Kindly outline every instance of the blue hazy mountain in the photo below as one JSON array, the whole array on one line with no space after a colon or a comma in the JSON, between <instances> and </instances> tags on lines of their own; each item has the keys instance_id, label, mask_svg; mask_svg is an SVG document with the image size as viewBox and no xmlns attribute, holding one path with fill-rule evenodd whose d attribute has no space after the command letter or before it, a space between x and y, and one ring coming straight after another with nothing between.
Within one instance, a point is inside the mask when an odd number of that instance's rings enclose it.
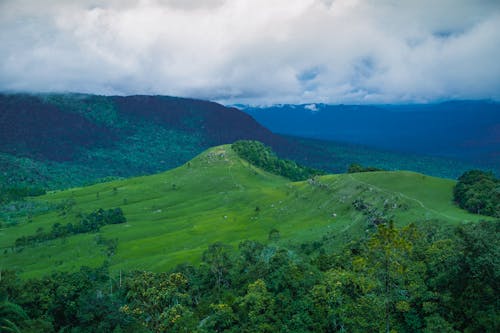
<instances>
[{"instance_id":1,"label":"blue hazy mountain","mask_svg":"<svg viewBox=\"0 0 500 333\"><path fill-rule=\"evenodd\" d=\"M500 165L500 103L488 101L452 101L436 104L392 105L331 105L321 104L281 105L269 107L252 107L238 106L266 127L276 133L312 138L360 144L394 151L446 157L491 166Z\"/></svg>"}]
</instances>

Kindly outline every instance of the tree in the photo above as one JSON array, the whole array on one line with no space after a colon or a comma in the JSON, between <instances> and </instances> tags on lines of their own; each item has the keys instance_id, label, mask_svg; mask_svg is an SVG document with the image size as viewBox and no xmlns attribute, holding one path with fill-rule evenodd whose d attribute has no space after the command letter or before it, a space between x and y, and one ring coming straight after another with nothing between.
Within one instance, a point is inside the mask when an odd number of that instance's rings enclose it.
<instances>
[{"instance_id":1,"label":"tree","mask_svg":"<svg viewBox=\"0 0 500 333\"><path fill-rule=\"evenodd\" d=\"M459 206L473 213L488 215L496 217L500 217L500 179L496 178L491 172L486 172L479 170L472 170L466 172L459 177L457 183L454 188L454 200Z\"/></svg>"},{"instance_id":2,"label":"tree","mask_svg":"<svg viewBox=\"0 0 500 333\"><path fill-rule=\"evenodd\" d=\"M272 229L271 229L268 235L268 240L271 242L275 242L279 241L280 237L280 231L274 228Z\"/></svg>"},{"instance_id":3,"label":"tree","mask_svg":"<svg viewBox=\"0 0 500 333\"><path fill-rule=\"evenodd\" d=\"M230 258L230 247L220 242L218 242L209 246L209 248L203 253L202 257L202 261L207 264L215 280L216 285L218 289L219 289L230 284L229 271L232 266L232 262Z\"/></svg>"},{"instance_id":4,"label":"tree","mask_svg":"<svg viewBox=\"0 0 500 333\"><path fill-rule=\"evenodd\" d=\"M265 282L261 278L253 283L249 284L247 292L243 297L241 297L238 303L243 318L243 326L246 332L264 333L269 332L274 332L273 325L278 320L275 316L275 303L271 293L268 292Z\"/></svg>"},{"instance_id":5,"label":"tree","mask_svg":"<svg viewBox=\"0 0 500 333\"><path fill-rule=\"evenodd\" d=\"M449 322L453 323L457 330L469 332L496 332L500 331L498 296L500 289L500 221L494 222L469 223L457 227L445 256L441 256L442 260L435 260L431 267L436 277L430 280L431 286L435 292L443 296L440 306L444 307L443 315Z\"/></svg>"},{"instance_id":6,"label":"tree","mask_svg":"<svg viewBox=\"0 0 500 333\"><path fill-rule=\"evenodd\" d=\"M384 299L384 313L385 329L386 333L391 332L391 323L393 321L396 312L408 312L410 309L406 289L406 281L409 265L409 256L412 250L412 240L415 236L416 229L413 225L409 225L400 231L395 228L392 220L387 224L379 224L376 232L371 238L368 243L368 261L373 264L369 269L381 284L380 292Z\"/></svg>"},{"instance_id":7,"label":"tree","mask_svg":"<svg viewBox=\"0 0 500 333\"><path fill-rule=\"evenodd\" d=\"M210 308L211 312L207 320L203 322L202 327L206 330L210 332L223 332L230 329L236 325L237 321L237 317L232 308L232 307L227 304L223 303L216 304L210 304Z\"/></svg>"},{"instance_id":8,"label":"tree","mask_svg":"<svg viewBox=\"0 0 500 333\"><path fill-rule=\"evenodd\" d=\"M169 274L163 273L157 274L150 272L140 272L127 279L126 286L126 296L127 304L120 309L124 312L136 318L152 331L157 332L190 332L194 327L193 315L188 306L191 302L188 288L189 286L187 278L182 273L175 273Z\"/></svg>"},{"instance_id":9,"label":"tree","mask_svg":"<svg viewBox=\"0 0 500 333\"><path fill-rule=\"evenodd\" d=\"M350 270L338 269L331 269L325 273L321 282L312 289L312 297L315 307L315 313L313 314L317 322L321 323L322 331L329 332L343 331L350 332L374 332L379 331L382 325L380 320L383 316L383 303L381 299L376 297L375 290L378 283L370 277Z\"/></svg>"}]
</instances>

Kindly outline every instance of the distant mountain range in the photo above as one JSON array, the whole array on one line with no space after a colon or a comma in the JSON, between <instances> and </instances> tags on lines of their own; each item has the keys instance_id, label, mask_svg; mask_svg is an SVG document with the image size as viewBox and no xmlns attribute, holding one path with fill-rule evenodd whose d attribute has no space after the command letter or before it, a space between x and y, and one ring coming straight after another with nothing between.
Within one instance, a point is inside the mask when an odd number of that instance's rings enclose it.
<instances>
[{"instance_id":1,"label":"distant mountain range","mask_svg":"<svg viewBox=\"0 0 500 333\"><path fill-rule=\"evenodd\" d=\"M306 114L307 107L303 106L298 113L291 105L276 112L246 110L263 122L260 115L265 113L273 116L271 131L240 110L207 101L161 96L102 96L78 94L0 94L0 186L32 186L54 189L78 186L118 177L126 177L156 173L180 166L209 147L233 142L240 139L254 139L269 145L283 158L292 159L302 164L332 172L345 172L350 163L357 163L392 170L411 170L441 177L455 178L468 169L481 166L480 163L457 162L453 160L405 153L393 153L357 145L280 135L272 132L290 132L301 123L292 126L292 120L301 114L304 131L296 134L305 136L310 134L315 125L310 120L322 113ZM289 130L276 129L279 118ZM331 126L342 134L340 125ZM322 123L319 129L330 128ZM292 112L284 114L289 108ZM348 117L348 111L342 113Z\"/></svg>"},{"instance_id":2,"label":"distant mountain range","mask_svg":"<svg viewBox=\"0 0 500 333\"><path fill-rule=\"evenodd\" d=\"M331 105L321 104L281 105L269 107L257 107L237 106L274 132L297 136L359 144L393 151L446 157L492 167L500 165L500 104L489 101L454 101L436 104L406 105Z\"/></svg>"}]
</instances>

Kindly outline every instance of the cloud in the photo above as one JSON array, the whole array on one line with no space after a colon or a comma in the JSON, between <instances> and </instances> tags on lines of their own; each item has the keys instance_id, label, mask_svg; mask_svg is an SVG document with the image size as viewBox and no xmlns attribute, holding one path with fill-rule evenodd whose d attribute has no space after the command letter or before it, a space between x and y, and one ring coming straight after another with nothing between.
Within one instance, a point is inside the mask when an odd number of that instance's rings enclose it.
<instances>
[{"instance_id":1,"label":"cloud","mask_svg":"<svg viewBox=\"0 0 500 333\"><path fill-rule=\"evenodd\" d=\"M313 113L317 112L318 110L319 112L318 106L317 108L316 104L307 104L309 105L305 105L304 108L311 111Z\"/></svg>"},{"instance_id":2,"label":"cloud","mask_svg":"<svg viewBox=\"0 0 500 333\"><path fill-rule=\"evenodd\" d=\"M438 2L429 0L400 1L380 0L114 0L63 1L0 0L0 91L71 91L104 94L161 94L196 97L230 103L270 104L275 103L381 103L422 102L449 99L500 99L500 1L443 0Z\"/></svg>"}]
</instances>

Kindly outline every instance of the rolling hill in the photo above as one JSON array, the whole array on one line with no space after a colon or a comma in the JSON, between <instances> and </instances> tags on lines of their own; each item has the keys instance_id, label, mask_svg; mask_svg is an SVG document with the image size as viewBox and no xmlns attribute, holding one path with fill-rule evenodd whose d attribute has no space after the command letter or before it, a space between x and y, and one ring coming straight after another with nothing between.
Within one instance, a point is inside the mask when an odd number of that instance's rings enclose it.
<instances>
[{"instance_id":1,"label":"rolling hill","mask_svg":"<svg viewBox=\"0 0 500 333\"><path fill-rule=\"evenodd\" d=\"M488 219L482 216L472 215L452 204L453 181L411 172L380 172L327 175L299 182L294 182L266 172L241 159L228 144L211 148L178 168L159 174L109 182L61 191L53 191L43 196L34 198L22 207L11 206L10 211L17 212L15 225L4 225L1 231L0 246L2 250L0 267L18 270L25 277L43 276L54 270L74 271L83 265L96 267L109 260L111 271L141 269L162 271L184 262L196 263L207 246L219 240L234 246L244 239L266 240L272 229L278 230L284 243L298 243L331 234L346 240L362 235L384 219L392 219L401 225L416 221L435 220L448 224ZM128 223L104 226L99 233L83 233L19 248L13 246L17 238L49 230L56 223L63 225L77 222L82 216L99 208L108 209L118 207L123 210Z\"/></svg>"}]
</instances>

